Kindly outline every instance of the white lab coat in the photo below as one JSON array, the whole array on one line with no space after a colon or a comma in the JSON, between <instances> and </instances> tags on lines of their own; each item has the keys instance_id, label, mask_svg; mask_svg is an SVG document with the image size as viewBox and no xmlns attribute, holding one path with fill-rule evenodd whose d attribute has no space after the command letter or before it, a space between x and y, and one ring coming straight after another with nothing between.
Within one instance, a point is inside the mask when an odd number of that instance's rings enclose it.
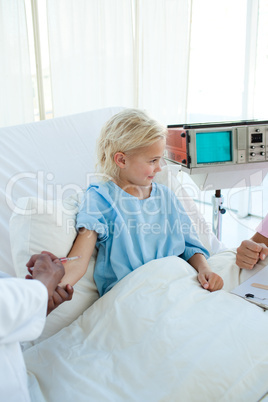
<instances>
[{"instance_id":1,"label":"white lab coat","mask_svg":"<svg viewBox=\"0 0 268 402\"><path fill-rule=\"evenodd\" d=\"M38 337L44 328L47 307L48 295L46 287L39 280L28 280L16 278L2 278L0 273L0 398L1 402L29 402L30 398L27 383L27 374L19 342L32 340Z\"/></svg>"}]
</instances>

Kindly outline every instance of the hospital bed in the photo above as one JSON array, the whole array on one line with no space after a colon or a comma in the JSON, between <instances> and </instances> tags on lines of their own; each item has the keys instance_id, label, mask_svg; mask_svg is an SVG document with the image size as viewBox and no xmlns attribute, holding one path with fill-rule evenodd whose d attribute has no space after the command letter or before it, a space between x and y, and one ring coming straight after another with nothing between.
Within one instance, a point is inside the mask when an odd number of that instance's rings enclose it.
<instances>
[{"instance_id":1,"label":"hospital bed","mask_svg":"<svg viewBox=\"0 0 268 402\"><path fill-rule=\"evenodd\" d=\"M73 300L62 305L48 316L44 331L37 340L23 345L31 396L33 401L159 401L257 401L265 398L268 388L268 315L262 309L228 292L233 288L263 267L265 263L259 263L253 271L241 271L235 264L235 250L227 250L211 231L196 205L183 188L178 167L165 165L155 180L165 184L174 191L184 205L201 240L210 252L209 265L224 278L224 290L211 293L201 288L197 280L196 272L189 264L175 256L152 261L137 269L118 283L110 292L99 298L93 279L96 250L91 260L86 275L76 284ZM26 273L25 265L31 254L48 250L61 257L67 255L75 238L75 219L83 193L89 183L95 180L95 143L104 122L122 108L108 108L50 120L0 129L1 169L0 175L1 185L1 270L23 278Z\"/></svg>"}]
</instances>

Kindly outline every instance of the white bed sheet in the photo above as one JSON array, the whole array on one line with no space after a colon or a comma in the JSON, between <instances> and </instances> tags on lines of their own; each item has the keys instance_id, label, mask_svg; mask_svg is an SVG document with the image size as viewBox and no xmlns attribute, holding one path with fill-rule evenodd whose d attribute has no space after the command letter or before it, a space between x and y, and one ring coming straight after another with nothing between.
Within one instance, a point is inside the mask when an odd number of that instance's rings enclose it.
<instances>
[{"instance_id":1,"label":"white bed sheet","mask_svg":"<svg viewBox=\"0 0 268 402\"><path fill-rule=\"evenodd\" d=\"M33 401L108 401L214 401L257 401L268 391L268 319L263 310L224 290L212 293L201 288L196 278L196 271L184 261L176 257L168 257L163 259L152 261L138 269L126 277L67 328L43 342L27 350L24 354L29 374L30 390Z\"/></svg>"}]
</instances>

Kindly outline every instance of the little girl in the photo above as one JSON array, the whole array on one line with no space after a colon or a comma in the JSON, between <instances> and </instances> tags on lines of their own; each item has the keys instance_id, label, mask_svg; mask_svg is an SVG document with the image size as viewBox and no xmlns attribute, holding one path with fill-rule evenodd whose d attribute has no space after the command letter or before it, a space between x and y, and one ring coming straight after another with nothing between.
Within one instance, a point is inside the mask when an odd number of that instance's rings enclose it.
<instances>
[{"instance_id":1,"label":"little girl","mask_svg":"<svg viewBox=\"0 0 268 402\"><path fill-rule=\"evenodd\" d=\"M65 264L66 273L61 285L68 283L72 285L78 281L85 273L92 253L96 245L98 250L98 254L94 273L94 277L100 296L106 293L120 280L135 269L152 260L168 256L178 256L189 262L198 272L198 280L204 288L213 291L221 289L223 285L221 277L211 271L206 259L210 255L200 242L194 230L190 220L174 193L165 186L152 182L157 172L161 171L160 162L164 152L167 129L151 118L142 111L134 109L125 109L111 118L103 127L97 146L97 162L101 178L100 182L90 185L86 192L77 217L77 224L78 234L69 256L82 255L75 263Z\"/></svg>"}]
</instances>

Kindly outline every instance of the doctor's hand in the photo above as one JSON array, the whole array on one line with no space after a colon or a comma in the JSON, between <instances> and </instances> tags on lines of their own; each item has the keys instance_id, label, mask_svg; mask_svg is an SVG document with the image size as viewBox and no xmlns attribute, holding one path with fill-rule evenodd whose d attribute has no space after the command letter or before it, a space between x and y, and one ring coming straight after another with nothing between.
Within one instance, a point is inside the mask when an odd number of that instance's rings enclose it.
<instances>
[{"instance_id":1,"label":"doctor's hand","mask_svg":"<svg viewBox=\"0 0 268 402\"><path fill-rule=\"evenodd\" d=\"M255 241L251 240L244 240L238 248L237 247L236 263L240 268L251 269L254 267L259 260L264 260L268 255L268 248L265 244L261 243L256 243Z\"/></svg>"},{"instance_id":2,"label":"doctor's hand","mask_svg":"<svg viewBox=\"0 0 268 402\"><path fill-rule=\"evenodd\" d=\"M46 287L48 291L48 296L51 298L57 286L61 280L65 273L63 265L59 259L54 255L50 253L46 252L42 252L41 254L37 254L33 255L27 263L28 270L31 275L27 275L25 279L36 279L42 282Z\"/></svg>"},{"instance_id":3,"label":"doctor's hand","mask_svg":"<svg viewBox=\"0 0 268 402\"><path fill-rule=\"evenodd\" d=\"M52 297L49 297L48 302L47 315L61 304L66 301L68 301L72 299L73 294L74 290L72 286L68 284L67 284L65 288L65 289L59 286L58 285L54 292Z\"/></svg>"},{"instance_id":4,"label":"doctor's hand","mask_svg":"<svg viewBox=\"0 0 268 402\"><path fill-rule=\"evenodd\" d=\"M58 286L58 285L65 273L63 265L57 257L51 253L44 251L40 254L37 254L32 256L26 265L30 274L26 276L26 279L35 279L39 280L47 287L48 293L48 303L47 314L48 314L57 307L64 302L72 299L73 293L73 286L68 285L64 288Z\"/></svg>"}]
</instances>

